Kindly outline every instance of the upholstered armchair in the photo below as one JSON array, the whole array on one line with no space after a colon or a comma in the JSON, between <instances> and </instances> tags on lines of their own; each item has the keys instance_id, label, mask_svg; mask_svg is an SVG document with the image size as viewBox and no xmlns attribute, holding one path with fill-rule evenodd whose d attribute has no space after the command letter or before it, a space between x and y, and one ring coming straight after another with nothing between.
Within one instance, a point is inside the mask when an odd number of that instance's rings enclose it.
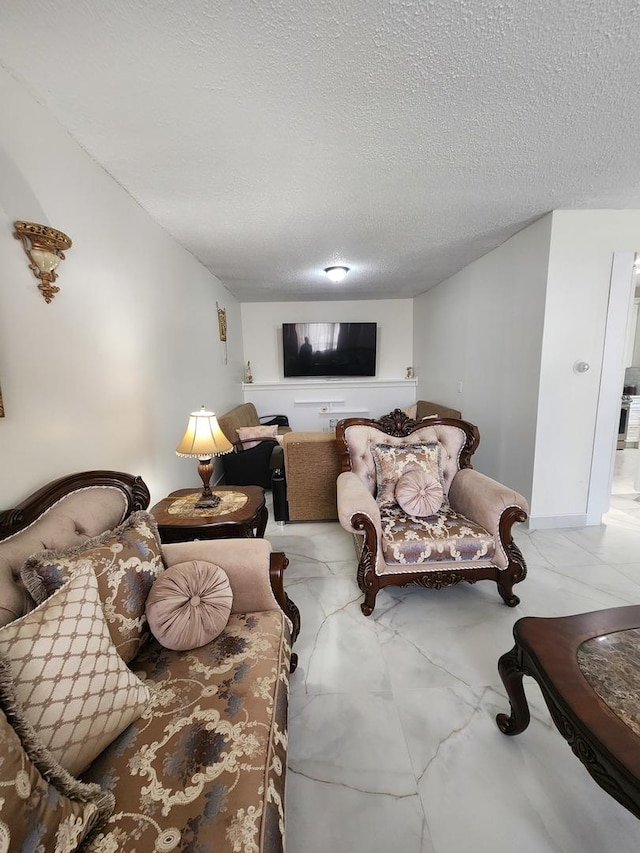
<instances>
[{"instance_id":1,"label":"upholstered armchair","mask_svg":"<svg viewBox=\"0 0 640 853\"><path fill-rule=\"evenodd\" d=\"M360 609L367 616L373 612L378 591L386 586L415 584L436 589L465 582L493 579L504 602L512 608L520 602L512 587L526 577L525 561L511 534L513 524L527 520L528 504L523 496L471 468L471 458L479 443L479 431L472 423L452 418L433 418L426 423L411 420L399 409L378 420L348 419L338 422L336 434L342 470L337 483L337 501L340 524L356 536L359 558L357 570L357 581L365 597Z\"/></svg>"},{"instance_id":2,"label":"upholstered armchair","mask_svg":"<svg viewBox=\"0 0 640 853\"><path fill-rule=\"evenodd\" d=\"M274 471L281 469L283 465L283 455L279 440L290 429L286 415L270 415L259 417L253 403L244 403L217 418L223 432L234 447L233 453L222 456L221 459L226 485L256 485L267 489L271 488Z\"/></svg>"}]
</instances>

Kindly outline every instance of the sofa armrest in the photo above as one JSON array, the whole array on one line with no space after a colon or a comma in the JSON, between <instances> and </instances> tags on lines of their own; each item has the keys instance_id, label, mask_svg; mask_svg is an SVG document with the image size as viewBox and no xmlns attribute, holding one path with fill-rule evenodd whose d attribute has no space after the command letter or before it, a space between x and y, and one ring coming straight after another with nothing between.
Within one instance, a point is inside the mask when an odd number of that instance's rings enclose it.
<instances>
[{"instance_id":1,"label":"sofa armrest","mask_svg":"<svg viewBox=\"0 0 640 853\"><path fill-rule=\"evenodd\" d=\"M449 501L452 509L483 527L494 537L496 544L496 563L505 569L509 562L507 549L512 540L511 528L515 522L522 522L526 520L528 511L528 503L522 495L473 469L462 469L456 473L449 490Z\"/></svg>"},{"instance_id":2,"label":"sofa armrest","mask_svg":"<svg viewBox=\"0 0 640 853\"><path fill-rule=\"evenodd\" d=\"M279 605L270 580L270 572L272 548L271 543L263 539L237 539L202 540L162 545L167 566L192 560L203 560L219 565L228 575L233 593L232 612L254 612L277 609Z\"/></svg>"},{"instance_id":3,"label":"sofa armrest","mask_svg":"<svg viewBox=\"0 0 640 853\"><path fill-rule=\"evenodd\" d=\"M369 518L380 536L381 526L380 511L375 499L366 486L354 472L342 472L337 479L337 504L339 520L344 529L353 533L362 533L362 526L354 527L353 520L355 515L363 515Z\"/></svg>"}]
</instances>

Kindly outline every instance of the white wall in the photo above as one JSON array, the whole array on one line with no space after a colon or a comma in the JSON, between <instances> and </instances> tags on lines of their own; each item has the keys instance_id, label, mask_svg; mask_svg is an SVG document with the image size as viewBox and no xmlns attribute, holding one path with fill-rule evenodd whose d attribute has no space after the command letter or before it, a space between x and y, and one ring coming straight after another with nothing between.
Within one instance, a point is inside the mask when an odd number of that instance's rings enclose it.
<instances>
[{"instance_id":1,"label":"white wall","mask_svg":"<svg viewBox=\"0 0 640 853\"><path fill-rule=\"evenodd\" d=\"M271 303L244 303L241 310L245 358L250 361L255 385L245 388L245 399L255 403L259 413L287 413L293 428L299 430L322 430L330 428L330 421L346 417L378 417L394 408L411 404L416 398L415 382L404 381L408 365L413 365L413 299L393 299L389 300ZM333 322L338 321L377 322L377 366L375 379L329 380L292 380L283 378L282 322Z\"/></svg>"},{"instance_id":2,"label":"white wall","mask_svg":"<svg viewBox=\"0 0 640 853\"><path fill-rule=\"evenodd\" d=\"M532 492L535 428L545 291L551 222L548 215L522 231L439 286L416 298L414 309L414 355L419 377L418 396L461 409L463 417L479 425L481 441L474 458L474 467L517 490L529 499Z\"/></svg>"},{"instance_id":3,"label":"white wall","mask_svg":"<svg viewBox=\"0 0 640 853\"><path fill-rule=\"evenodd\" d=\"M602 211L555 211L553 215L542 356L533 495L534 526L571 526L585 523L589 496L596 418L598 407L612 264L614 252L632 252L640 249L640 211ZM587 361L592 367L587 373L576 375L572 368L575 361ZM622 370L619 383L622 389Z\"/></svg>"},{"instance_id":4,"label":"white wall","mask_svg":"<svg viewBox=\"0 0 640 853\"><path fill-rule=\"evenodd\" d=\"M240 401L243 357L239 305L219 281L163 231L141 209L16 82L0 71L0 105L5 118L0 131L0 376L6 415L0 422L0 507L9 507L54 477L82 469L111 468L140 474L150 486L154 501L173 488L199 484L195 460L177 458L173 451L186 426L189 411L203 404L222 411ZM74 242L59 269L60 292L48 306L41 295L19 241L12 237L14 219L33 219L66 232ZM216 300L228 310L229 364L223 365L223 345L218 341Z\"/></svg>"},{"instance_id":5,"label":"white wall","mask_svg":"<svg viewBox=\"0 0 640 853\"><path fill-rule=\"evenodd\" d=\"M304 380L249 384L243 386L245 402L252 402L260 415L287 414L291 428L298 431L333 431L339 420L352 417L365 418L378 418L396 408L408 407L416 401L416 381L407 379L387 380L357 378L351 379Z\"/></svg>"},{"instance_id":6,"label":"white wall","mask_svg":"<svg viewBox=\"0 0 640 853\"><path fill-rule=\"evenodd\" d=\"M388 300L312 302L245 303L241 307L245 359L250 360L255 383L283 381L282 322L376 322L378 326L377 335L377 366L376 377L380 379L396 379L405 377L407 366L412 365L413 349L413 299L394 299Z\"/></svg>"}]
</instances>

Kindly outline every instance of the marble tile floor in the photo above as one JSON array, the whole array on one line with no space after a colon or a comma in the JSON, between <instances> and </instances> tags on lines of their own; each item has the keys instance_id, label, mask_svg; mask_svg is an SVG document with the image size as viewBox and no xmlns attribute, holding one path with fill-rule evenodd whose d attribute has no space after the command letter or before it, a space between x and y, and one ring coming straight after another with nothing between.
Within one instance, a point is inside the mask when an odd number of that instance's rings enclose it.
<instances>
[{"instance_id":1,"label":"marble tile floor","mask_svg":"<svg viewBox=\"0 0 640 853\"><path fill-rule=\"evenodd\" d=\"M512 647L513 621L524 615L556 616L640 602L640 516L631 505L613 505L601 527L532 532L519 528L514 536L528 561L529 576L517 589L522 603L515 609L506 608L491 581L438 591L409 588L381 592L372 618L361 615L353 542L337 523L268 525L267 537L291 559L285 586L302 613L302 631L296 646L300 662L291 684L287 794L287 853L468 853L635 853L640 847L640 822L597 787L555 728L534 680L524 678L533 718L527 731L512 739L499 733L493 718L509 708L497 670L498 657Z\"/></svg>"}]
</instances>

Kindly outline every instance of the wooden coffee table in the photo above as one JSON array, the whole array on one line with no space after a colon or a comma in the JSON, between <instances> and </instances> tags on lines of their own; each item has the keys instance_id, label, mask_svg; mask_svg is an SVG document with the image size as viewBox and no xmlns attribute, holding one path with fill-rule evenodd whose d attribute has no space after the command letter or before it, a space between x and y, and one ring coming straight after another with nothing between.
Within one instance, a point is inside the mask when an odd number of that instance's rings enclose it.
<instances>
[{"instance_id":1,"label":"wooden coffee table","mask_svg":"<svg viewBox=\"0 0 640 853\"><path fill-rule=\"evenodd\" d=\"M173 492L156 504L149 510L157 522L161 540L165 543L172 543L190 541L196 539L210 539L240 537L254 537L263 538L268 518L268 511L265 505L264 489L257 486L219 486L212 490L214 495L220 496L221 504L214 509L198 509L194 506L201 494L201 489L181 489Z\"/></svg>"},{"instance_id":2,"label":"wooden coffee table","mask_svg":"<svg viewBox=\"0 0 640 853\"><path fill-rule=\"evenodd\" d=\"M560 618L525 617L514 624L515 647L500 658L498 666L511 706L511 715L499 714L495 719L503 734L517 735L528 727L530 715L522 683L524 674L532 676L538 683L556 726L587 770L601 787L636 816L640 818L640 606L627 606Z\"/></svg>"}]
</instances>

